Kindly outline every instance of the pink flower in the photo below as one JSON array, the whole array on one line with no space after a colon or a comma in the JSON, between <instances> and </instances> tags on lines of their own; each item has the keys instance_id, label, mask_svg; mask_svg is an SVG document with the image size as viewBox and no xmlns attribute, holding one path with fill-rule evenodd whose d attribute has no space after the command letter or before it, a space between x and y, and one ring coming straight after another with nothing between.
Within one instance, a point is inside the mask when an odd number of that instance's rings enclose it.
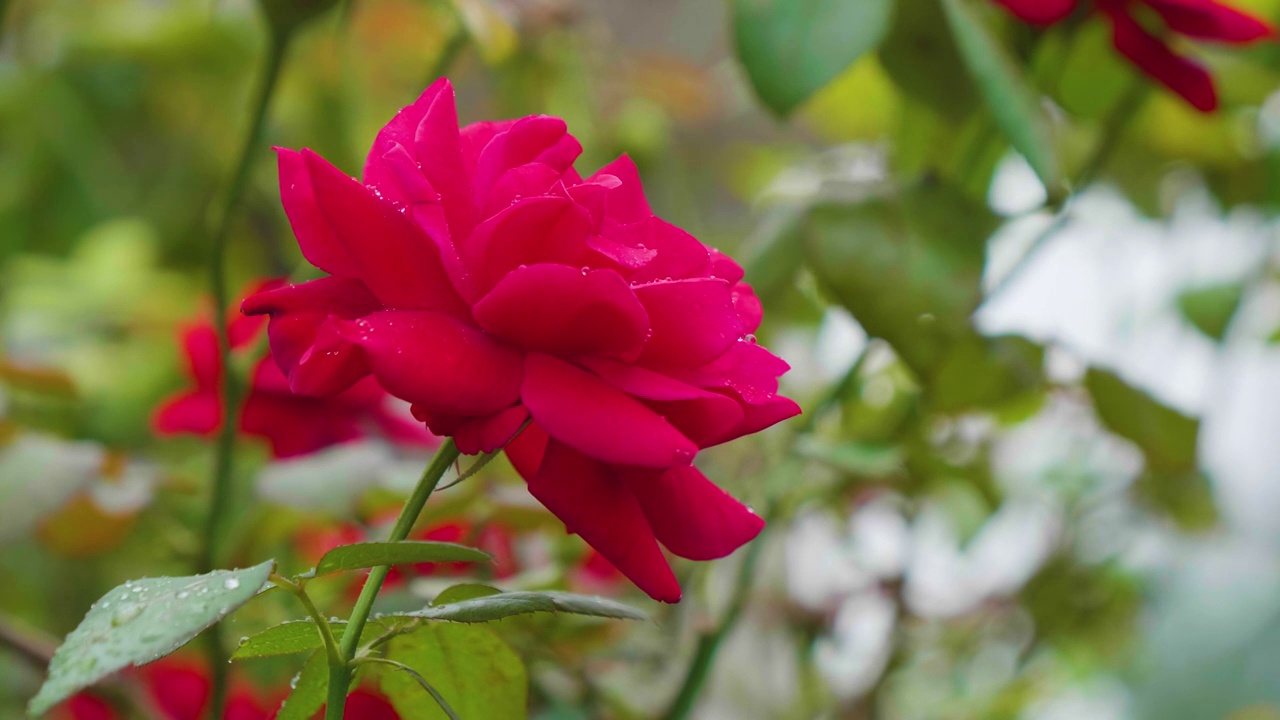
<instances>
[{"instance_id":1,"label":"pink flower","mask_svg":"<svg viewBox=\"0 0 1280 720\"><path fill-rule=\"evenodd\" d=\"M372 374L389 392L414 404L414 413L438 434L453 436L463 453L494 451L532 420L508 451L534 496L652 597L674 603L681 592L659 544L679 556L701 560L724 556L759 534L763 521L689 464L698 450L760 430L800 412L794 402L778 395L777 379L789 366L753 341L762 310L737 264L651 213L632 162L623 156L584 181L572 167L582 148L560 119L544 116L458 127L452 87L442 78L380 131L365 165L363 185L309 151L278 150L283 203L305 258L331 276L254 295L242 305L246 314L269 314L272 351L296 393L328 396Z\"/></svg>"},{"instance_id":2,"label":"pink flower","mask_svg":"<svg viewBox=\"0 0 1280 720\"><path fill-rule=\"evenodd\" d=\"M399 417L388 404L391 400L373 379L367 379L342 392L327 398L308 398L293 394L284 375L267 354L254 365L247 397L243 405L239 428L243 433L268 439L275 457L286 458L311 453L329 446L363 437L376 431L395 441L411 444L430 444L434 439L406 417ZM220 388L223 378L214 328L209 323L197 323L184 330L182 336L188 372L194 386L163 401L153 417L153 428L160 435L184 434L214 435L222 423ZM230 324L230 338L233 350L252 351L263 328L262 319L240 317ZM277 287L280 283L269 283L261 288Z\"/></svg>"},{"instance_id":3,"label":"pink flower","mask_svg":"<svg viewBox=\"0 0 1280 720\"><path fill-rule=\"evenodd\" d=\"M1146 74L1184 98L1191 105L1204 113L1217 109L1218 100L1212 77L1200 64L1173 51L1165 41L1148 30L1135 15L1144 6L1160 17L1168 31L1191 39L1213 41L1231 44L1244 44L1273 37L1275 32L1265 21L1214 0L1096 0L1095 10L1106 15L1112 24L1114 45L1118 51ZM1020 18L1034 24L1050 24L1068 17L1080 0L995 0Z\"/></svg>"}]
</instances>

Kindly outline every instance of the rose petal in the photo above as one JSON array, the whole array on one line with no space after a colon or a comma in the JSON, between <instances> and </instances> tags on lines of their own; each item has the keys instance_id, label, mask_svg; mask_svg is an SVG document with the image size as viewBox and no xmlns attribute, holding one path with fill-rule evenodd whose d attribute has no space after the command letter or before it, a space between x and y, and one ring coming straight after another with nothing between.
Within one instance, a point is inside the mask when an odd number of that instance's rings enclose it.
<instances>
[{"instance_id":1,"label":"rose petal","mask_svg":"<svg viewBox=\"0 0 1280 720\"><path fill-rule=\"evenodd\" d=\"M1026 22L1038 25L1049 25L1063 20L1073 12L1080 0L996 0L997 3L1007 8L1016 16Z\"/></svg>"},{"instance_id":2,"label":"rose petal","mask_svg":"<svg viewBox=\"0 0 1280 720\"><path fill-rule=\"evenodd\" d=\"M589 218L570 201L559 197L540 197L519 201L479 225L461 251L462 260L470 276L470 288L482 296L508 273L523 265L542 263L556 263L578 267L584 265L587 250L586 241L589 231Z\"/></svg>"},{"instance_id":3,"label":"rose petal","mask_svg":"<svg viewBox=\"0 0 1280 720\"><path fill-rule=\"evenodd\" d=\"M1194 107L1203 112L1211 112L1217 108L1218 101L1212 78L1206 70L1191 60L1177 55L1161 40L1150 34L1134 19L1121 9L1104 9L1112 21L1114 32L1113 39L1116 49L1142 71L1181 96Z\"/></svg>"},{"instance_id":4,"label":"rose petal","mask_svg":"<svg viewBox=\"0 0 1280 720\"><path fill-rule=\"evenodd\" d=\"M634 223L607 227L604 232L607 237L625 246L654 251L655 256L627 278L634 284L676 279L709 277L711 269L710 255L706 247L695 238L679 228L656 217L650 217Z\"/></svg>"},{"instance_id":5,"label":"rose petal","mask_svg":"<svg viewBox=\"0 0 1280 720\"><path fill-rule=\"evenodd\" d=\"M549 190L559 183L562 176L560 172L545 164L535 162L513 168L502 175L494 185L487 198L483 209L484 215L491 216L524 198L531 198L547 194Z\"/></svg>"},{"instance_id":6,"label":"rose petal","mask_svg":"<svg viewBox=\"0 0 1280 720\"><path fill-rule=\"evenodd\" d=\"M330 277L268 291L246 298L241 309L248 314L269 313L272 318L268 332L273 360L289 378L291 389L298 394L321 396L340 392L369 373L362 351L340 335L328 321L329 317L352 319L379 310L382 306L363 284L356 280Z\"/></svg>"},{"instance_id":7,"label":"rose petal","mask_svg":"<svg viewBox=\"0 0 1280 720\"><path fill-rule=\"evenodd\" d=\"M635 294L648 312L652 333L640 358L640 364L665 366L698 367L721 355L745 333L735 308L729 286L725 281L712 278L652 283L634 287Z\"/></svg>"},{"instance_id":8,"label":"rose petal","mask_svg":"<svg viewBox=\"0 0 1280 720\"><path fill-rule=\"evenodd\" d=\"M535 476L541 466L549 441L549 436L536 422L532 422L504 448L504 452L511 464L526 481Z\"/></svg>"},{"instance_id":9,"label":"rose petal","mask_svg":"<svg viewBox=\"0 0 1280 720\"><path fill-rule=\"evenodd\" d=\"M627 473L626 478L629 486L644 512L659 542L676 555L693 560L710 560L725 557L758 535L765 525L764 520L708 479L694 467L686 466L659 473Z\"/></svg>"},{"instance_id":10,"label":"rose petal","mask_svg":"<svg viewBox=\"0 0 1280 720\"><path fill-rule=\"evenodd\" d=\"M478 206L484 207L489 193L500 177L513 168L533 162L541 162L561 172L568 168L581 152L581 146L568 132L563 119L542 115L522 118L510 125L505 131L495 134L477 158L473 176Z\"/></svg>"},{"instance_id":11,"label":"rose petal","mask_svg":"<svg viewBox=\"0 0 1280 720\"><path fill-rule=\"evenodd\" d=\"M348 252L354 272L344 269L342 275L358 277L381 302L391 308L437 310L464 315L468 309L453 288L436 242L389 203L376 197L371 191L350 178L316 154L304 150L303 154L318 204L338 240Z\"/></svg>"},{"instance_id":12,"label":"rose petal","mask_svg":"<svg viewBox=\"0 0 1280 720\"><path fill-rule=\"evenodd\" d=\"M733 305L746 333L755 333L763 319L763 305L750 285L743 283L738 283L732 287L731 294Z\"/></svg>"},{"instance_id":13,"label":"rose petal","mask_svg":"<svg viewBox=\"0 0 1280 720\"><path fill-rule=\"evenodd\" d=\"M161 403L152 420L153 430L160 435L187 434L208 435L217 431L221 424L222 416L220 398L214 388L179 394Z\"/></svg>"},{"instance_id":14,"label":"rose petal","mask_svg":"<svg viewBox=\"0 0 1280 720\"><path fill-rule=\"evenodd\" d=\"M281 201L304 258L314 266L332 275L349 276L357 272L357 265L337 237L328 220L321 211L314 193L309 172L302 154L292 150L276 147Z\"/></svg>"},{"instance_id":15,"label":"rose petal","mask_svg":"<svg viewBox=\"0 0 1280 720\"><path fill-rule=\"evenodd\" d=\"M474 455L493 452L505 446L515 435L528 418L529 414L526 407L514 406L487 418L471 421L463 425L454 436L458 448L463 454Z\"/></svg>"},{"instance_id":16,"label":"rose petal","mask_svg":"<svg viewBox=\"0 0 1280 720\"><path fill-rule=\"evenodd\" d=\"M689 464L697 450L696 445L678 431L665 419L633 398L617 390L589 372L548 355L533 352L526 357L522 398L535 420L552 437L596 459L609 463L658 468Z\"/></svg>"},{"instance_id":17,"label":"rose petal","mask_svg":"<svg viewBox=\"0 0 1280 720\"><path fill-rule=\"evenodd\" d=\"M327 447L359 438L362 434L359 425L360 415L325 400L288 395L284 396L266 393L251 393L244 405L240 428L247 434L264 438L271 444L273 456L277 458L288 458L311 453Z\"/></svg>"},{"instance_id":18,"label":"rose petal","mask_svg":"<svg viewBox=\"0 0 1280 720\"><path fill-rule=\"evenodd\" d=\"M610 270L593 270L585 273L577 268L551 264L521 266L504 277L473 309L475 321L488 332L517 347L567 356L592 354L630 359L637 357L644 346L649 326L648 316L629 286L618 274Z\"/></svg>"},{"instance_id":19,"label":"rose petal","mask_svg":"<svg viewBox=\"0 0 1280 720\"><path fill-rule=\"evenodd\" d=\"M1147 4L1161 15L1171 30L1196 39L1242 44L1274 36L1274 30L1263 20L1213 0L1146 0Z\"/></svg>"},{"instance_id":20,"label":"rose petal","mask_svg":"<svg viewBox=\"0 0 1280 720\"><path fill-rule=\"evenodd\" d=\"M582 359L582 364L617 389L643 400L645 404L663 416L683 434L701 447L740 426L745 415L737 402L723 394L701 389L662 374L640 367L597 358Z\"/></svg>"},{"instance_id":21,"label":"rose petal","mask_svg":"<svg viewBox=\"0 0 1280 720\"><path fill-rule=\"evenodd\" d=\"M453 242L457 244L471 233L478 221L470 179L463 156L453 88L447 79L442 78L430 87L438 89L413 133L413 153L423 174L439 194Z\"/></svg>"},{"instance_id":22,"label":"rose petal","mask_svg":"<svg viewBox=\"0 0 1280 720\"><path fill-rule=\"evenodd\" d=\"M640 505L624 481L607 473L603 465L558 442L551 442L539 471L528 483L529 492L566 524L567 531L579 535L645 592L658 601L677 603L681 596L680 588L658 544Z\"/></svg>"},{"instance_id":23,"label":"rose petal","mask_svg":"<svg viewBox=\"0 0 1280 720\"><path fill-rule=\"evenodd\" d=\"M182 335L183 348L188 371L198 388L215 388L221 380L221 368L217 334L210 324L198 324L187 329Z\"/></svg>"},{"instance_id":24,"label":"rose petal","mask_svg":"<svg viewBox=\"0 0 1280 720\"><path fill-rule=\"evenodd\" d=\"M611 222L622 223L634 223L645 219L653 215L645 197L638 170L629 156L624 154L595 173L590 180L594 182L604 176L612 176L618 180L616 188L609 194L605 207L605 215Z\"/></svg>"},{"instance_id":25,"label":"rose petal","mask_svg":"<svg viewBox=\"0 0 1280 720\"><path fill-rule=\"evenodd\" d=\"M462 416L490 415L515 404L520 395L521 361L517 353L498 344L481 331L446 314L420 311L381 311L345 324L342 331L347 340L361 346L379 383L392 394L405 400L425 406L430 412Z\"/></svg>"}]
</instances>

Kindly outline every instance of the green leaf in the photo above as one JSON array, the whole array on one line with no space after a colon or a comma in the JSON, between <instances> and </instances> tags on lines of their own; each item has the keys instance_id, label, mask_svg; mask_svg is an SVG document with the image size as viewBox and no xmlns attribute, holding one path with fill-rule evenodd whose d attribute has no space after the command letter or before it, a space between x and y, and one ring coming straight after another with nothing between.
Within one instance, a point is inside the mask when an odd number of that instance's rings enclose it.
<instances>
[{"instance_id":1,"label":"green leaf","mask_svg":"<svg viewBox=\"0 0 1280 720\"><path fill-rule=\"evenodd\" d=\"M894 0L733 0L733 32L738 55L760 99L779 116L786 116L865 53L875 49L886 33L892 16Z\"/></svg>"},{"instance_id":2,"label":"green leaf","mask_svg":"<svg viewBox=\"0 0 1280 720\"><path fill-rule=\"evenodd\" d=\"M559 612L608 618L642 620L650 619L645 613L625 605L604 598L549 591L545 592L520 591L501 593L452 602L443 605L437 604L422 610L407 614L413 617L468 623L488 622L516 615L544 612Z\"/></svg>"},{"instance_id":3,"label":"green leaf","mask_svg":"<svg viewBox=\"0 0 1280 720\"><path fill-rule=\"evenodd\" d=\"M318 713L325 703L328 689L328 671L327 656L322 652L314 653L293 681L291 694L286 698L275 720L310 720Z\"/></svg>"},{"instance_id":4,"label":"green leaf","mask_svg":"<svg viewBox=\"0 0 1280 720\"><path fill-rule=\"evenodd\" d=\"M1133 487L1133 493L1140 501L1172 520L1181 529L1188 532L1208 531L1218 524L1219 516L1211 482L1200 470L1174 474L1148 472L1140 477Z\"/></svg>"},{"instance_id":5,"label":"green leaf","mask_svg":"<svg viewBox=\"0 0 1280 720\"><path fill-rule=\"evenodd\" d=\"M960 53L986 102L998 126L1016 150L1023 155L1049 191L1054 192L1060 185L1060 164L1056 155L1048 120L1041 105L1039 94L1027 81L1020 68L991 33L978 9L968 0L943 0L943 5Z\"/></svg>"},{"instance_id":6,"label":"green leaf","mask_svg":"<svg viewBox=\"0 0 1280 720\"><path fill-rule=\"evenodd\" d=\"M525 668L518 654L486 627L448 624L428 624L391 640L387 646L387 657L414 670L433 686L462 719L498 718L516 720L527 717L528 680ZM405 673L384 665L370 664L362 666L374 677L403 720L446 720L447 716L438 705L425 697L422 688L416 680Z\"/></svg>"},{"instance_id":7,"label":"green leaf","mask_svg":"<svg viewBox=\"0 0 1280 720\"><path fill-rule=\"evenodd\" d=\"M1220 341L1242 301L1244 290L1244 283L1234 282L1196 288L1186 291L1179 295L1176 302L1179 310L1184 317L1201 332L1212 339Z\"/></svg>"},{"instance_id":8,"label":"green leaf","mask_svg":"<svg viewBox=\"0 0 1280 720\"><path fill-rule=\"evenodd\" d=\"M438 594L432 601L432 606L439 606L473 599L502 593L502 591L491 586L480 584L461 584L448 587Z\"/></svg>"},{"instance_id":9,"label":"green leaf","mask_svg":"<svg viewBox=\"0 0 1280 720\"><path fill-rule=\"evenodd\" d=\"M233 660L300 653L315 650L323 647L323 641L316 623L311 619L285 622L262 631L242 641L231 657ZM341 621L329 623L336 639L341 639L346 623Z\"/></svg>"},{"instance_id":10,"label":"green leaf","mask_svg":"<svg viewBox=\"0 0 1280 720\"><path fill-rule=\"evenodd\" d=\"M324 555L317 566L316 574L320 575L347 570L389 565L431 562L492 562L492 556L478 549L453 543L424 541L359 543L335 548Z\"/></svg>"},{"instance_id":11,"label":"green leaf","mask_svg":"<svg viewBox=\"0 0 1280 720\"><path fill-rule=\"evenodd\" d=\"M928 383L927 401L932 409L942 412L957 412L979 408L987 408L1018 397L1043 385L1044 348L1024 338L1013 336L986 338L975 333L952 346L936 369Z\"/></svg>"},{"instance_id":12,"label":"green leaf","mask_svg":"<svg viewBox=\"0 0 1280 720\"><path fill-rule=\"evenodd\" d=\"M1086 375L1085 384L1093 398L1097 414L1107 428L1134 443L1143 451L1150 469L1162 473L1174 474L1190 472L1196 469L1196 450L1199 426L1198 421L1158 402L1145 393L1130 386L1113 373L1091 368Z\"/></svg>"},{"instance_id":13,"label":"green leaf","mask_svg":"<svg viewBox=\"0 0 1280 720\"><path fill-rule=\"evenodd\" d=\"M925 105L954 126L959 123L978 105L978 95L951 33L939 19L943 11L939 0L897 0L892 27L878 50L881 63L886 72L905 95Z\"/></svg>"},{"instance_id":14,"label":"green leaf","mask_svg":"<svg viewBox=\"0 0 1280 720\"><path fill-rule=\"evenodd\" d=\"M982 300L981 279L987 238L997 222L986 206L945 185L922 183L893 196L888 191L857 204L824 203L811 210L804 234L807 264L821 284L845 306L871 336L886 340L919 377L928 377L954 342L973 333L968 318Z\"/></svg>"},{"instance_id":15,"label":"green leaf","mask_svg":"<svg viewBox=\"0 0 1280 720\"><path fill-rule=\"evenodd\" d=\"M129 582L113 590L92 606L79 626L70 633L53 658L47 680L27 709L32 716L40 715L78 691L129 665L141 665L168 655L254 597L267 581L276 564L270 561L242 570L221 570L194 577L148 578Z\"/></svg>"}]
</instances>

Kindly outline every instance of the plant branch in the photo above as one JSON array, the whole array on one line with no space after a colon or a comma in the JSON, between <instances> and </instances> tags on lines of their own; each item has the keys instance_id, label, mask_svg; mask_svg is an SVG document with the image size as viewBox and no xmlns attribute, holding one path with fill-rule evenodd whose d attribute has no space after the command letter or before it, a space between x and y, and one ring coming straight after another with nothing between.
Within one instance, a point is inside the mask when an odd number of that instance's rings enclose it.
<instances>
[{"instance_id":1,"label":"plant branch","mask_svg":"<svg viewBox=\"0 0 1280 720\"><path fill-rule=\"evenodd\" d=\"M340 646L339 662L330 664L330 681L325 720L343 720L347 690L350 684L352 667L363 629L368 620L374 602L390 570L390 566L379 566L371 569L347 624ZM388 539L392 542L402 541L407 537L431 494L460 454L453 440L449 438L440 448L426 469L403 509Z\"/></svg>"},{"instance_id":2,"label":"plant branch","mask_svg":"<svg viewBox=\"0 0 1280 720\"><path fill-rule=\"evenodd\" d=\"M331 625L327 618L319 610L302 585L274 573L269 577L272 583L294 595L315 622L324 644L330 665L342 664L343 658Z\"/></svg>"},{"instance_id":3,"label":"plant branch","mask_svg":"<svg viewBox=\"0 0 1280 720\"><path fill-rule=\"evenodd\" d=\"M705 682L721 645L740 617L745 606L747 597L753 584L764 544L764 535L776 515L776 504L771 503L765 513L765 529L753 540L739 569L730 604L714 630L700 638L691 664L675 700L665 716L665 720L683 720L689 716Z\"/></svg>"},{"instance_id":4,"label":"plant branch","mask_svg":"<svg viewBox=\"0 0 1280 720\"><path fill-rule=\"evenodd\" d=\"M228 329L227 246L232 224L250 174L272 96L280 76L290 37L290 33L274 30L269 34L263 73L251 109L250 122L234 171L220 207L210 226L211 282L214 299L214 323L218 338L219 361L224 373L221 402L223 411L222 424L216 445L209 510L206 519L198 570L202 573L218 568L219 535L225 524L230 504L234 446L241 392L238 379L232 368ZM221 625L214 625L208 633L207 654L212 679L210 717L220 720L225 710L227 683L227 665Z\"/></svg>"}]
</instances>

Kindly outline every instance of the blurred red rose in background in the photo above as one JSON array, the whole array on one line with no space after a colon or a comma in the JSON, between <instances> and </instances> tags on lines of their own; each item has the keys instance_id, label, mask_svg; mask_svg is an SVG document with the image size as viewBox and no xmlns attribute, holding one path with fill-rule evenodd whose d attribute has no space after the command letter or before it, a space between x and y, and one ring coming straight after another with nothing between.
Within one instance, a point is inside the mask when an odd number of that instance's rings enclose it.
<instances>
[{"instance_id":1,"label":"blurred red rose in background","mask_svg":"<svg viewBox=\"0 0 1280 720\"><path fill-rule=\"evenodd\" d=\"M400 443L431 445L435 439L407 416L403 417L389 405L394 401L370 378L352 385L349 389L325 398L302 397L291 392L286 378L268 354L255 362L240 418L239 431L268 440L275 458L287 458L311 453L333 445L376 434ZM222 424L221 388L225 372L220 363L216 332L211 324L200 322L186 328L182 334L183 349L193 387L164 400L153 417L154 430L161 435L183 434L214 435ZM256 347L264 325L262 318L238 317L228 325L232 351L250 352ZM263 283L258 290L281 286L280 282Z\"/></svg>"},{"instance_id":2,"label":"blurred red rose in background","mask_svg":"<svg viewBox=\"0 0 1280 720\"><path fill-rule=\"evenodd\" d=\"M1235 44L1244 44L1274 36L1274 31L1265 21L1214 0L1096 0L1094 10L1107 16L1113 27L1113 38L1116 49L1143 72L1179 95L1198 110L1209 113L1218 107L1218 99L1213 80L1207 70L1194 60L1176 53L1159 33L1153 33L1142 19L1146 11L1158 16L1168 33L1192 39ZM1047 25L1063 20L1074 11L1080 0L995 0L1028 23Z\"/></svg>"}]
</instances>

